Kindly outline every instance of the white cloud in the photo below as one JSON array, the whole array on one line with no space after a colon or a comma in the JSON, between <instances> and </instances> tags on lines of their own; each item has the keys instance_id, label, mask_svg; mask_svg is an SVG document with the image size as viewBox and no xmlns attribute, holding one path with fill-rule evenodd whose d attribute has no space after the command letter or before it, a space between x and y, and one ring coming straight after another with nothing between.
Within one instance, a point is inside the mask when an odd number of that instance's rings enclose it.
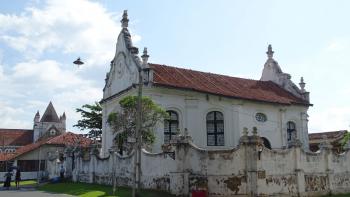
<instances>
[{"instance_id":1,"label":"white cloud","mask_svg":"<svg viewBox=\"0 0 350 197\"><path fill-rule=\"evenodd\" d=\"M350 56L348 55L350 52L350 37L342 37L340 38L333 38L324 44L324 48L318 51L312 56L311 56L297 64L293 65L296 73L302 73L307 84L306 89L311 92L310 95L311 101L314 105L310 110L309 131L314 132L340 130L345 129L349 129L350 123L350 110L349 106L350 90L349 85L350 83L348 75L350 71Z\"/></svg>"},{"instance_id":2,"label":"white cloud","mask_svg":"<svg viewBox=\"0 0 350 197\"><path fill-rule=\"evenodd\" d=\"M62 67L63 67L60 63L53 60L47 60L39 61L33 60L28 62L22 62L16 65L13 70L14 71L13 76L14 80L19 81L26 81L25 85L31 85L28 82L37 87L53 90L60 88L66 88L68 89L78 85L89 85L89 80L84 80L71 70L63 70Z\"/></svg>"},{"instance_id":3,"label":"white cloud","mask_svg":"<svg viewBox=\"0 0 350 197\"><path fill-rule=\"evenodd\" d=\"M1 128L28 128L32 127L32 125L30 121L24 120L19 119L18 117L25 115L25 111L22 109L18 107L18 108L11 107L11 105L10 104L0 100L0 110Z\"/></svg>"},{"instance_id":4,"label":"white cloud","mask_svg":"<svg viewBox=\"0 0 350 197\"><path fill-rule=\"evenodd\" d=\"M47 50L52 51L60 52L64 54L72 54L84 55L84 59L88 60L87 66L98 66L109 61L113 57L115 42L120 31L120 25L119 20L122 13L112 13L107 11L102 5L97 2L93 2L85 0L52 0L45 1L43 6L37 7L28 7L25 11L18 15L0 14L0 39L11 47L25 54L29 58L38 57ZM139 35L133 35L134 43L141 39Z\"/></svg>"},{"instance_id":5,"label":"white cloud","mask_svg":"<svg viewBox=\"0 0 350 197\"><path fill-rule=\"evenodd\" d=\"M96 69L109 68L109 62L113 57L115 50L115 43L120 30L120 19L122 12L115 13L107 11L99 2L83 0L52 0L33 2L19 14L0 14L0 45L4 44L15 50L16 59L5 65L0 60L0 116L1 122L0 127L17 128L32 128L32 118L38 109L42 114L51 99L58 113L67 112L68 129L81 117L75 112L75 108L80 107L84 104L99 101L102 97L102 89L103 79L97 75L106 71ZM66 56L71 57L81 56L86 64L80 69L74 69L64 64ZM136 42L141 39L138 35L132 34L133 41ZM47 54L53 54L55 60L51 59ZM93 73L91 67L95 67Z\"/></svg>"},{"instance_id":6,"label":"white cloud","mask_svg":"<svg viewBox=\"0 0 350 197\"><path fill-rule=\"evenodd\" d=\"M311 113L310 114L310 121L312 121L312 124L310 124L310 131L313 132L335 131L338 130L349 130L350 124L350 107L342 106L336 105L338 106L324 108L319 110L316 110Z\"/></svg>"}]
</instances>

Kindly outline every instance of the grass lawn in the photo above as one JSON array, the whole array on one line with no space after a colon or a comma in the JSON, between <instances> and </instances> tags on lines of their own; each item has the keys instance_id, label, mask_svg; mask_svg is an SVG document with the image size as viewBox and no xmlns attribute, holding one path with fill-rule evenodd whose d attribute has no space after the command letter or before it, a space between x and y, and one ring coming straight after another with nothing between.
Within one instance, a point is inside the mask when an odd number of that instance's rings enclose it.
<instances>
[{"instance_id":1,"label":"grass lawn","mask_svg":"<svg viewBox=\"0 0 350 197\"><path fill-rule=\"evenodd\" d=\"M56 193L61 193L78 196L83 197L109 197L113 196L112 193L112 186L99 185L95 184L79 183L66 182L68 183L66 183L46 184L39 187L38 190ZM174 196L167 193L158 191L150 190L141 190L139 196L144 197L174 197ZM116 197L127 197L131 196L131 190L130 188L118 187L116 190Z\"/></svg>"},{"instance_id":2,"label":"grass lawn","mask_svg":"<svg viewBox=\"0 0 350 197\"><path fill-rule=\"evenodd\" d=\"M38 183L37 182L36 180L22 180L24 181L20 181L20 186L34 186ZM12 188L13 187L16 185L14 181L12 181L11 184ZM1 182L0 185L1 187L3 184L3 182Z\"/></svg>"},{"instance_id":3,"label":"grass lawn","mask_svg":"<svg viewBox=\"0 0 350 197\"><path fill-rule=\"evenodd\" d=\"M337 197L350 197L350 193L348 194L342 194L334 195L330 195L328 196Z\"/></svg>"}]
</instances>

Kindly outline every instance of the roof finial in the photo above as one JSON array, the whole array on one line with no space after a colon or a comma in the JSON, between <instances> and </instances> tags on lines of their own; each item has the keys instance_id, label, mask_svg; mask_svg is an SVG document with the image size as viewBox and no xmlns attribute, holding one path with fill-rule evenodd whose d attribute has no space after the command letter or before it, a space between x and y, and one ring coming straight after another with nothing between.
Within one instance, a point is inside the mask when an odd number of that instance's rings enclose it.
<instances>
[{"instance_id":1,"label":"roof finial","mask_svg":"<svg viewBox=\"0 0 350 197\"><path fill-rule=\"evenodd\" d=\"M124 10L123 15L121 22L122 24L122 28L127 28L128 26L129 19L128 18L127 10Z\"/></svg>"},{"instance_id":2,"label":"roof finial","mask_svg":"<svg viewBox=\"0 0 350 197\"><path fill-rule=\"evenodd\" d=\"M141 57L143 62L143 64L147 64L148 62L149 55L148 55L147 51L147 47L144 47L143 54Z\"/></svg>"},{"instance_id":3,"label":"roof finial","mask_svg":"<svg viewBox=\"0 0 350 197\"><path fill-rule=\"evenodd\" d=\"M305 83L303 77L301 77L300 82L299 84L302 92L305 92Z\"/></svg>"},{"instance_id":4,"label":"roof finial","mask_svg":"<svg viewBox=\"0 0 350 197\"><path fill-rule=\"evenodd\" d=\"M268 51L265 53L267 54L269 59L271 59L273 56L274 51L272 51L272 47L270 43L268 46Z\"/></svg>"}]
</instances>

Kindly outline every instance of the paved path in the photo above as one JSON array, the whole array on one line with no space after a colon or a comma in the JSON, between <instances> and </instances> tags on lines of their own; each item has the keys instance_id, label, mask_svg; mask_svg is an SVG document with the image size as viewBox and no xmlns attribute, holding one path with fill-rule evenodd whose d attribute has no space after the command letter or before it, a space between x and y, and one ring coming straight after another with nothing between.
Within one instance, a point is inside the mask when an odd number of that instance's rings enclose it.
<instances>
[{"instance_id":1,"label":"paved path","mask_svg":"<svg viewBox=\"0 0 350 197\"><path fill-rule=\"evenodd\" d=\"M22 188L19 190L0 190L0 197L72 197L74 196L63 194L58 194L50 193L42 191L37 191L33 188Z\"/></svg>"}]
</instances>

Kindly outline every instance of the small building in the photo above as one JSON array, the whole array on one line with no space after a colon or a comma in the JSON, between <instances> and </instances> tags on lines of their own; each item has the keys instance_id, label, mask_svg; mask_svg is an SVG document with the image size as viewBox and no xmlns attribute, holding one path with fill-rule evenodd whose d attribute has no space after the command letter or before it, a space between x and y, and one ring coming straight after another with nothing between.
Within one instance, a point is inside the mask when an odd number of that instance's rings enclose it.
<instances>
[{"instance_id":1,"label":"small building","mask_svg":"<svg viewBox=\"0 0 350 197\"><path fill-rule=\"evenodd\" d=\"M65 160L65 151L70 148L82 147L86 147L91 144L91 140L86 138L82 135L69 132L66 131L66 116L64 112L59 118L56 111L51 102L50 102L41 118L40 117L39 110L35 115L33 125L33 130L19 129L0 129L1 148L2 152L0 154L0 177L2 177L5 172L14 168L19 168L22 173L22 179L34 179L39 176L42 177L51 178L59 175L59 170L60 166L74 165L74 163L68 164ZM69 166L66 170L72 170L71 166ZM67 171L68 176L72 171ZM70 159L70 163L75 161Z\"/></svg>"},{"instance_id":2,"label":"small building","mask_svg":"<svg viewBox=\"0 0 350 197\"><path fill-rule=\"evenodd\" d=\"M335 131L316 133L310 133L309 136L309 142L310 150L314 152L319 151L322 145L322 144L329 143L331 146L332 144L332 150L335 152L339 153L343 151L342 143L344 138L348 132L347 130L338 130L340 131Z\"/></svg>"}]
</instances>

